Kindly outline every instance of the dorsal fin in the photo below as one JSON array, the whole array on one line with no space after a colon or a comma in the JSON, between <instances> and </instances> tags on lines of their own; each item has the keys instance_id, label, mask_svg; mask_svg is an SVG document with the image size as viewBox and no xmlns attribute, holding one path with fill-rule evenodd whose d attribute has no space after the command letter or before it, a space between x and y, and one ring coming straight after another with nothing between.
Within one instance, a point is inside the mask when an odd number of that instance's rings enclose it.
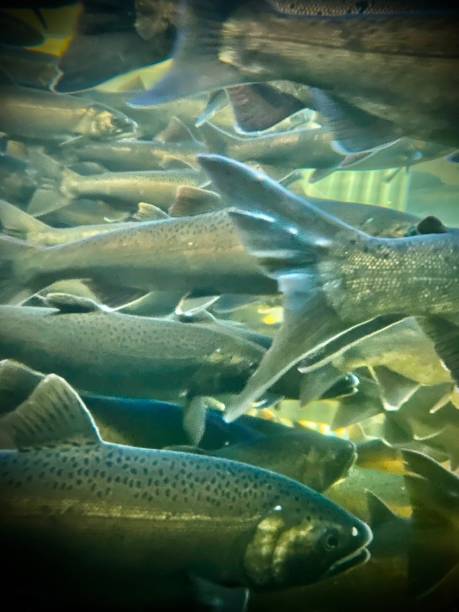
<instances>
[{"instance_id":1,"label":"dorsal fin","mask_svg":"<svg viewBox=\"0 0 459 612\"><path fill-rule=\"evenodd\" d=\"M192 216L220 209L222 207L221 202L221 197L215 192L208 190L191 186L182 186L178 188L175 201L169 209L170 216Z\"/></svg>"},{"instance_id":2,"label":"dorsal fin","mask_svg":"<svg viewBox=\"0 0 459 612\"><path fill-rule=\"evenodd\" d=\"M62 293L49 293L43 299L44 303L51 308L56 308L59 310L59 314L84 313L95 312L108 312L111 310L103 305L96 302L90 298Z\"/></svg>"},{"instance_id":3,"label":"dorsal fin","mask_svg":"<svg viewBox=\"0 0 459 612\"><path fill-rule=\"evenodd\" d=\"M137 221L142 222L147 221L160 220L169 218L169 215L158 207L154 205L144 202L139 202L138 204L137 211L133 214L132 218Z\"/></svg>"},{"instance_id":4,"label":"dorsal fin","mask_svg":"<svg viewBox=\"0 0 459 612\"><path fill-rule=\"evenodd\" d=\"M81 444L100 443L101 439L94 421L81 399L74 389L63 379L51 373L43 379L29 397L17 409L3 417L0 421L0 429L7 432L17 448L36 447L69 442Z\"/></svg>"},{"instance_id":5,"label":"dorsal fin","mask_svg":"<svg viewBox=\"0 0 459 612\"><path fill-rule=\"evenodd\" d=\"M416 229L417 234L430 234L447 233L449 229L444 225L440 219L431 215L424 218L417 224Z\"/></svg>"},{"instance_id":6,"label":"dorsal fin","mask_svg":"<svg viewBox=\"0 0 459 612\"><path fill-rule=\"evenodd\" d=\"M13 410L17 407L24 401L43 378L44 375L29 368L23 364L10 359L0 360L0 414L4 414Z\"/></svg>"},{"instance_id":7,"label":"dorsal fin","mask_svg":"<svg viewBox=\"0 0 459 612\"><path fill-rule=\"evenodd\" d=\"M155 140L165 143L174 143L190 141L196 142L196 140L188 127L184 124L182 120L175 116L170 119L169 123L164 130L163 130L156 136Z\"/></svg>"},{"instance_id":8,"label":"dorsal fin","mask_svg":"<svg viewBox=\"0 0 459 612\"><path fill-rule=\"evenodd\" d=\"M397 518L390 508L375 494L372 491L368 490L366 492L369 515L369 523L372 528L378 527L384 524L392 521Z\"/></svg>"}]
</instances>

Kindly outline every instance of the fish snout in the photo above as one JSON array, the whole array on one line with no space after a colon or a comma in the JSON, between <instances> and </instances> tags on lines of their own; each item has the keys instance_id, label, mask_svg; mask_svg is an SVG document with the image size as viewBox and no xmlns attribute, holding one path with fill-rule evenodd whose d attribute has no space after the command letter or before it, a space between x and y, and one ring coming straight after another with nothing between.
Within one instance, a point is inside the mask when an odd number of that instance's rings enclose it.
<instances>
[{"instance_id":1,"label":"fish snout","mask_svg":"<svg viewBox=\"0 0 459 612\"><path fill-rule=\"evenodd\" d=\"M124 115L109 111L104 110L96 114L92 128L92 132L95 136L104 137L136 136L138 132L138 125L135 121Z\"/></svg>"},{"instance_id":2,"label":"fish snout","mask_svg":"<svg viewBox=\"0 0 459 612\"><path fill-rule=\"evenodd\" d=\"M324 553L329 555L330 563L322 578L334 576L369 560L370 554L366 547L371 543L373 536L372 532L367 524L354 517L354 520L347 524L338 526L337 525L328 527L325 531L322 538L321 543Z\"/></svg>"},{"instance_id":3,"label":"fish snout","mask_svg":"<svg viewBox=\"0 0 459 612\"><path fill-rule=\"evenodd\" d=\"M353 521L345 521L346 525L337 523L324 524L313 515L295 519L278 507L259 523L246 549L244 560L244 567L249 587L256 589L269 589L286 588L310 584L363 562L369 558L369 554L365 547L372 539L372 533L366 524L353 517Z\"/></svg>"}]
</instances>

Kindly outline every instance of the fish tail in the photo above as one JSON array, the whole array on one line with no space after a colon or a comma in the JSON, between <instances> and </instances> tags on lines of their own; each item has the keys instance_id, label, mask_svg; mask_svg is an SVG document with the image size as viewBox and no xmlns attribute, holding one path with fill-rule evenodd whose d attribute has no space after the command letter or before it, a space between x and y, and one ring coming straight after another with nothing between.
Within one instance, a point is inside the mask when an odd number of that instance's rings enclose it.
<instances>
[{"instance_id":1,"label":"fish tail","mask_svg":"<svg viewBox=\"0 0 459 612\"><path fill-rule=\"evenodd\" d=\"M41 288L39 278L38 271L40 267L41 255L44 249L17 239L7 236L0 236L0 303L19 303L34 293Z\"/></svg>"},{"instance_id":2,"label":"fish tail","mask_svg":"<svg viewBox=\"0 0 459 612\"><path fill-rule=\"evenodd\" d=\"M45 230L49 231L51 229L48 225L37 219L28 213L4 200L0 200L0 226L3 232L10 236L23 239L29 237L33 239L33 235L37 233Z\"/></svg>"},{"instance_id":3,"label":"fish tail","mask_svg":"<svg viewBox=\"0 0 459 612\"><path fill-rule=\"evenodd\" d=\"M208 92L230 85L241 83L244 79L237 69L219 60L219 53L222 43L222 29L225 21L237 7L243 4L243 0L186 0L183 4L179 24L179 32L173 56L173 65L171 71L150 90L130 101L129 105L135 107L152 106L198 93Z\"/></svg>"}]
</instances>

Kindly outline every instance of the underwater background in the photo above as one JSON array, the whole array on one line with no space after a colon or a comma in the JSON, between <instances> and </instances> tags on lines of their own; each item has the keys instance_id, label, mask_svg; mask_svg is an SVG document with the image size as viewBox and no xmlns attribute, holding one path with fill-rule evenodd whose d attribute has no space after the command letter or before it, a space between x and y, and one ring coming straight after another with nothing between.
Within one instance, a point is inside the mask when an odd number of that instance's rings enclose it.
<instances>
[{"instance_id":1,"label":"underwater background","mask_svg":"<svg viewBox=\"0 0 459 612\"><path fill-rule=\"evenodd\" d=\"M459 323L458 10L446 3L252 0L215 1L133 0L38 1L7 2L0 10L0 491L0 533L9 567L5 580L17 583L17 603L31 608L71 605L150 610L417 610L457 611L459 603Z\"/></svg>"}]
</instances>

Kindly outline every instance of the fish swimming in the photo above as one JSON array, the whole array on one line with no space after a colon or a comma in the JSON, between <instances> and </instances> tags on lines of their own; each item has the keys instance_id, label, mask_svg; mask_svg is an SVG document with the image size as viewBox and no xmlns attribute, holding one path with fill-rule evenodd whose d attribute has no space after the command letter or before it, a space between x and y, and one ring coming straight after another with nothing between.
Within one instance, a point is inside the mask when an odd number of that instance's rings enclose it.
<instances>
[{"instance_id":1,"label":"fish swimming","mask_svg":"<svg viewBox=\"0 0 459 612\"><path fill-rule=\"evenodd\" d=\"M153 289L194 292L199 295L240 294L270 295L277 292L277 282L267 277L244 247L238 230L227 211L222 210L194 216L202 198L212 193L201 190L192 196L182 187L170 212L178 212L186 216L114 231L104 237L100 236L53 249L38 249L0 236L0 251L2 255L4 272L0 274L0 295L3 302L15 300L17 295L30 295L53 281L68 278L88 278L104 286L115 284L147 292ZM410 232L420 220L416 216L380 207L313 198L314 205L375 236L403 236ZM27 213L15 212L4 203L0 208L0 222L12 236L26 238L34 243L57 244L99 232L98 228L77 228L47 229L40 225L41 221L28 217ZM81 201L70 217L70 221L86 220L86 208ZM215 209L215 203L212 199L209 210ZM111 213L104 208L100 214ZM62 224L62 217L55 220ZM116 294L116 287L109 292Z\"/></svg>"},{"instance_id":2,"label":"fish swimming","mask_svg":"<svg viewBox=\"0 0 459 612\"><path fill-rule=\"evenodd\" d=\"M453 232L427 234L404 238L380 238L372 237L320 211L264 176L235 161L217 156L201 156L201 162L212 179L214 187L240 209L231 213L240 228L244 241L272 276L277 278L284 295L284 322L265 358L239 398L229 407L227 418L231 420L246 411L249 405L287 368L336 337L343 335L343 345L388 326L407 316L417 316L423 328L434 340L437 352L449 366L453 377L457 380L453 341L445 339L458 328L453 324L459 310L459 235ZM427 331L423 318L435 321Z\"/></svg>"},{"instance_id":3,"label":"fish swimming","mask_svg":"<svg viewBox=\"0 0 459 612\"><path fill-rule=\"evenodd\" d=\"M138 226L138 221L129 221L67 227L53 227L34 217L28 213L4 200L0 200L0 226L3 232L10 236L17 237L35 244L45 246L53 246L81 240L104 233L119 229L127 229ZM161 210L151 205L144 203L139 205L136 215L144 220L164 219L169 216Z\"/></svg>"},{"instance_id":4,"label":"fish swimming","mask_svg":"<svg viewBox=\"0 0 459 612\"><path fill-rule=\"evenodd\" d=\"M316 98L319 110L331 117L336 132L341 121L341 134L335 134L337 141L350 152L368 150L395 140L403 135L455 146L459 139L457 124L458 88L454 68L459 52L456 33L459 13L456 7L444 2L396 2L380 5L339 2L290 2L282 0L218 1L188 0L182 13L174 57L174 67L152 90L135 98L131 104L143 106L158 104L185 96L239 84L277 80L289 80L311 86L320 94ZM418 94L414 103L412 91Z\"/></svg>"},{"instance_id":5,"label":"fish swimming","mask_svg":"<svg viewBox=\"0 0 459 612\"><path fill-rule=\"evenodd\" d=\"M185 166L197 167L196 154L205 152L206 147L202 144L195 140L175 143L164 143L145 140L138 140L122 139L98 146L94 143L87 143L79 147L74 147L71 154L81 160L91 160L100 162L110 170L148 170L178 166Z\"/></svg>"},{"instance_id":6,"label":"fish swimming","mask_svg":"<svg viewBox=\"0 0 459 612\"><path fill-rule=\"evenodd\" d=\"M4 552L9 556L8 576L43 576L40 566L56 581L56 590L76 572L80 582L110 568L112 579L125 571L143 574L146 564L150 580L184 573L193 574L221 585L259 589L280 588L297 584L306 584L335 575L368 559L367 546L373 537L367 525L312 490L290 479L237 462L169 451L159 451L109 444L101 439L93 420L79 397L65 381L50 374L37 387L30 398L14 411L1 418L1 428L14 436L18 450L0 452L0 478L2 494L1 529Z\"/></svg>"},{"instance_id":7,"label":"fish swimming","mask_svg":"<svg viewBox=\"0 0 459 612\"><path fill-rule=\"evenodd\" d=\"M79 198L100 199L118 202L133 206L141 202L147 202L167 210L174 200L180 186L186 185L200 187L207 182L198 171L188 167L179 169L106 172L90 175L81 175L67 168L63 169L61 179L58 183L56 189L46 187L36 191L29 204L28 210L32 214L40 216L66 206L74 200Z\"/></svg>"},{"instance_id":8,"label":"fish swimming","mask_svg":"<svg viewBox=\"0 0 459 612\"><path fill-rule=\"evenodd\" d=\"M0 111L0 130L13 138L35 141L60 142L83 136L96 139L117 137L126 134L135 133L137 124L124 114L105 105L88 100L80 99L70 96L54 94L48 91L29 88L3 85L0 90L0 96L2 100Z\"/></svg>"},{"instance_id":9,"label":"fish swimming","mask_svg":"<svg viewBox=\"0 0 459 612\"><path fill-rule=\"evenodd\" d=\"M183 410L180 406L155 400L144 400L87 395L82 396L104 439L109 442L131 446L191 452L214 457L234 460L264 468L292 478L318 491L326 490L331 484L345 475L356 458L355 445L350 441L334 436L327 436L313 430L304 428L293 428L273 422L266 427L255 417L243 417L233 424L227 424L223 421L221 411L211 410L206 411L205 431L199 447L187 446L189 440L183 430ZM29 396L46 375L11 360L0 361L0 415L13 410ZM14 441L3 439L2 448L14 448Z\"/></svg>"},{"instance_id":10,"label":"fish swimming","mask_svg":"<svg viewBox=\"0 0 459 612\"><path fill-rule=\"evenodd\" d=\"M243 162L254 161L281 165L284 170L293 172L300 168L312 168L320 170L341 171L363 171L402 167L408 167L429 159L444 155L449 151L446 147L432 143L426 143L405 138L385 148L366 154L344 156L333 149L333 134L323 128L302 128L242 138L224 131L209 123L200 127L200 132L207 143L211 152L221 154ZM325 175L317 172L312 179L314 182Z\"/></svg>"},{"instance_id":11,"label":"fish swimming","mask_svg":"<svg viewBox=\"0 0 459 612\"><path fill-rule=\"evenodd\" d=\"M278 610L280 605L284 609L293 612L303 608L306 601L315 611L325 612L338 609L366 611L370 608L383 612L389 607L427 612L434 609L447 610L455 605L458 595L457 570L458 552L457 541L457 525L458 511L457 504L458 482L456 476L431 459L415 452L405 451L404 456L405 466L405 507L413 512L411 518L399 513L399 507L386 504L386 498L370 489L367 494L368 520L375 536L370 546L371 559L365 566L359 567L328 582L303 588L290 589L277 593L256 594L251 601L252 609L261 612Z\"/></svg>"}]
</instances>

